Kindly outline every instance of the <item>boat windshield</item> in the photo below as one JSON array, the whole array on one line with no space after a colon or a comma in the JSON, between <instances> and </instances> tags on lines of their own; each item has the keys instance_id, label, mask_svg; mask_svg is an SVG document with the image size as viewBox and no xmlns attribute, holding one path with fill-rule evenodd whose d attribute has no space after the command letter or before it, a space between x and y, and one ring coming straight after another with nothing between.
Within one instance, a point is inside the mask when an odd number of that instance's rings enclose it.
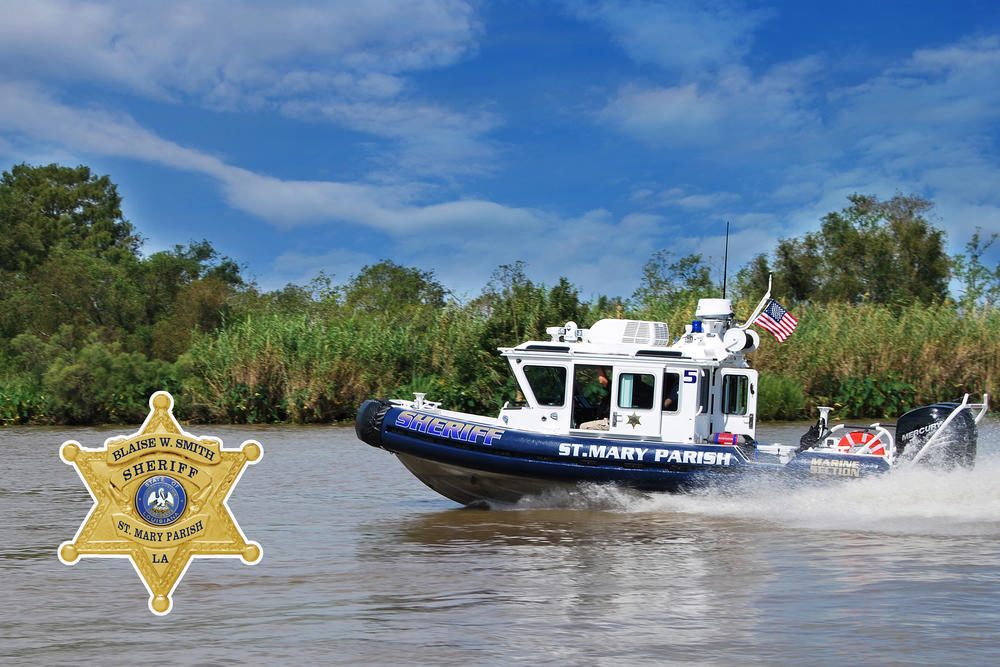
<instances>
[{"instance_id":1,"label":"boat windshield","mask_svg":"<svg viewBox=\"0 0 1000 667\"><path fill-rule=\"evenodd\" d=\"M565 405L566 381L566 369L562 367L530 365L525 365L524 374L539 405L550 407L556 407Z\"/></svg>"}]
</instances>

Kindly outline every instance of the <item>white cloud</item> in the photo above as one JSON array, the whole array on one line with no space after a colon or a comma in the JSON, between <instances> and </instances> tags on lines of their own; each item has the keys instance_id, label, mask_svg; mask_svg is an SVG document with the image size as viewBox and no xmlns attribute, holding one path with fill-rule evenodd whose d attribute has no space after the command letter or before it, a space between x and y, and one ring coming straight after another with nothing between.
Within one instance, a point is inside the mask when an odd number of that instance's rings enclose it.
<instances>
[{"instance_id":1,"label":"white cloud","mask_svg":"<svg viewBox=\"0 0 1000 667\"><path fill-rule=\"evenodd\" d=\"M475 39L481 28L469 4L455 0L409 3L376 0L326 7L306 2L263 3L233 0L192 0L138 4L124 0L73 2L66 0L36 0L30 3L5 3L0 11L0 63L18 62L22 71L73 83L81 78L123 86L139 94L163 97L187 96L217 104L245 105L304 88L312 92L337 87L338 76L347 75L368 83L367 90L399 86L386 75L449 65L475 49Z\"/></svg>"},{"instance_id":2,"label":"white cloud","mask_svg":"<svg viewBox=\"0 0 1000 667\"><path fill-rule=\"evenodd\" d=\"M666 82L634 81L622 85L600 115L605 121L641 141L664 147L748 153L759 153L801 145L818 120L811 110L810 79L821 69L820 59L809 57L771 67L762 74L754 74L744 63L755 31L775 13L769 9L750 9L744 3L727 1L635 2L609 0L577 8L577 14L605 26L628 54L638 63L658 65Z\"/></svg>"},{"instance_id":3,"label":"white cloud","mask_svg":"<svg viewBox=\"0 0 1000 667\"><path fill-rule=\"evenodd\" d=\"M912 57L850 86L819 95L826 60L816 55L754 71L747 56L755 30L768 16L732 3L591 3L576 14L604 26L647 77L620 83L597 117L655 153L677 146L726 163L719 173L746 172L741 182L717 186L710 175L693 173L678 184L645 183L632 191L635 214L597 209L575 216L491 201L489 195L442 194L441 182L454 175L481 174L494 166L500 145L487 139L504 121L487 99L461 110L420 94L414 73L454 64L474 54L482 29L471 6L452 0L401 5L387 1L335 7L211 1L139 6L124 2L40 2L0 5L0 152L37 155L122 156L208 176L232 207L285 228L328 223L376 229L387 237L395 260L437 270L448 285L481 287L495 265L525 259L532 278L552 283L561 275L609 294L630 294L647 257L667 244L678 254L721 255L721 231L705 237L712 221L733 220L732 258L771 249L776 239L815 229L822 214L842 208L850 192L917 192L934 200L958 250L976 226L1000 229L1000 174L995 145L1000 118L1000 39L989 37L915 52ZM389 141L367 166L384 169L386 178L353 181L287 180L242 168L206 149L182 145L107 107L107 91L211 108L274 111L299 120L322 121ZM322 265L359 265L380 259L358 254L284 255L274 262L275 275L313 274ZM529 158L533 146L513 146Z\"/></svg>"},{"instance_id":4,"label":"white cloud","mask_svg":"<svg viewBox=\"0 0 1000 667\"><path fill-rule=\"evenodd\" d=\"M480 288L496 265L523 260L536 270L532 277L553 284L560 274L579 281L599 274L602 293L630 292L642 263L658 246L656 241L663 219L652 215L630 215L618 221L605 211L595 211L570 220L540 210L512 207L481 199L421 202L427 194L409 184L380 186L371 184L324 181L289 181L239 168L216 156L169 141L144 128L129 116L92 109L75 109L57 101L33 86L0 81L0 95L7 103L0 107L0 126L40 143L60 145L85 154L131 158L208 176L217 182L229 206L287 228L318 223L345 223L379 230L400 242L392 246L393 257L438 271L444 283L466 291ZM326 253L313 256L306 253L286 253L273 262L270 275L262 279L266 287L278 287L288 280L299 281L323 267L340 274L345 263L354 269L377 259L364 253Z\"/></svg>"},{"instance_id":5,"label":"white cloud","mask_svg":"<svg viewBox=\"0 0 1000 667\"><path fill-rule=\"evenodd\" d=\"M511 208L489 201L466 199L420 205L412 202L416 189L410 185L388 186L327 181L290 181L256 173L228 164L219 157L169 141L142 127L130 116L93 109L77 109L58 102L36 87L0 80L0 98L6 101L0 108L0 125L19 134L93 154L132 158L209 176L218 182L230 206L285 227L324 222L347 222L396 233L411 233L426 229L459 228L471 223L489 225L499 229L524 227L537 223L538 214L527 209Z\"/></svg>"},{"instance_id":6,"label":"white cloud","mask_svg":"<svg viewBox=\"0 0 1000 667\"><path fill-rule=\"evenodd\" d=\"M307 119L322 118L358 131L398 140L401 145L399 154L392 157L393 164L403 167L412 173L427 173L442 170L452 174L488 172L494 164L495 150L492 144L481 137L500 125L495 115L487 112L473 114L457 112L435 104L385 100L371 101L350 101L329 99L321 102L290 101L282 105L282 111L289 116Z\"/></svg>"},{"instance_id":7,"label":"white cloud","mask_svg":"<svg viewBox=\"0 0 1000 667\"><path fill-rule=\"evenodd\" d=\"M279 290L287 284L306 285L323 272L336 284L342 284L346 282L364 266L378 262L381 258L368 253L346 247L337 247L318 254L311 254L298 251L283 252L273 259L270 266L270 272L260 285L263 290Z\"/></svg>"},{"instance_id":8,"label":"white cloud","mask_svg":"<svg viewBox=\"0 0 1000 667\"><path fill-rule=\"evenodd\" d=\"M408 203L409 191L391 186L323 181L287 181L232 167L228 167L219 175L227 201L233 207L285 227L326 222L346 222L397 234L413 234L433 230L459 230L470 225L490 226L499 233L505 230L527 228L538 222L538 213L527 209L507 207L490 201L467 199L420 205Z\"/></svg>"},{"instance_id":9,"label":"white cloud","mask_svg":"<svg viewBox=\"0 0 1000 667\"><path fill-rule=\"evenodd\" d=\"M89 1L37 0L31 3L0 3L0 70L10 77L66 85L79 85L218 110L273 109L301 119L323 121L397 141L399 154L385 160L375 168L448 175L489 171L495 148L482 137L497 125L497 118L484 112L467 113L420 101L406 79L408 74L451 65L475 52L482 28L471 5L460 0L437 0L407 3L379 0L325 6L307 2L277 3L212 0L138 4L122 0Z\"/></svg>"},{"instance_id":10,"label":"white cloud","mask_svg":"<svg viewBox=\"0 0 1000 667\"><path fill-rule=\"evenodd\" d=\"M182 147L173 142L163 139L142 127L129 115L94 109L78 109L59 103L38 86L0 80L0 98L5 101L0 107L0 125L9 133L31 137L42 142L60 145L70 149L103 155L129 157L157 163L176 168L219 176L228 168L221 160L205 153Z\"/></svg>"},{"instance_id":11,"label":"white cloud","mask_svg":"<svg viewBox=\"0 0 1000 667\"><path fill-rule=\"evenodd\" d=\"M563 275L577 286L584 285L580 297L587 299L600 294L629 297L639 280L642 266L652 253L662 248L662 234L672 229L675 235L670 241L672 248L684 249L683 255L698 248L698 240L684 236L682 227L670 225L661 215L637 214L617 218L604 209L591 210L576 218L563 218L541 211L519 212L512 227L498 229L492 220L484 217L474 209L461 217L462 225L440 229L424 228L392 234L397 243L382 249L398 263L430 270L462 300L477 296L497 266L524 260L528 277L533 281L551 286ZM355 250L333 249L310 254L307 250L285 253L274 262L271 276L263 286L276 289L288 281L302 284L321 270L337 274L336 282L343 282L364 265L379 261L383 256ZM427 207L426 214L435 214L435 207Z\"/></svg>"},{"instance_id":12,"label":"white cloud","mask_svg":"<svg viewBox=\"0 0 1000 667\"><path fill-rule=\"evenodd\" d=\"M740 3L723 1L631 2L609 0L585 5L569 4L581 18L592 20L606 27L614 39L631 58L640 64L653 64L668 70L691 73L727 65L738 60L749 50L753 31L773 14L768 10L750 10Z\"/></svg>"},{"instance_id":13,"label":"white cloud","mask_svg":"<svg viewBox=\"0 0 1000 667\"><path fill-rule=\"evenodd\" d=\"M724 68L712 80L669 86L630 83L623 86L602 113L603 118L640 140L666 146L726 152L730 159L748 159L749 155L781 149L786 157L788 151L800 151L813 142L821 121L812 107L808 81L810 74L819 67L819 60L808 59L795 63L773 68L761 76L754 76L747 68L735 65Z\"/></svg>"},{"instance_id":14,"label":"white cloud","mask_svg":"<svg viewBox=\"0 0 1000 667\"><path fill-rule=\"evenodd\" d=\"M704 193L693 192L699 188L692 186L684 186L680 187L673 187L663 190L644 188L633 192L632 200L645 206L660 207L675 207L690 211L697 211L717 209L737 203L742 198L739 194L723 191Z\"/></svg>"},{"instance_id":15,"label":"white cloud","mask_svg":"<svg viewBox=\"0 0 1000 667\"><path fill-rule=\"evenodd\" d=\"M1000 217L1000 165L996 153L996 129L1000 124L1000 37L967 39L941 48L917 50L910 59L856 86L830 92L830 99L836 110L830 130L844 141L855 158L849 190L891 197L896 191L915 192L935 202L940 225L948 231L952 252L960 252L978 225L988 230ZM835 191L830 185L845 181L842 173L832 175L825 185L826 192Z\"/></svg>"},{"instance_id":16,"label":"white cloud","mask_svg":"<svg viewBox=\"0 0 1000 667\"><path fill-rule=\"evenodd\" d=\"M645 214L635 214L617 218L606 210L596 209L573 218L564 218L545 212L533 211L520 227L500 230L479 218L470 217L463 228L442 233L425 233L409 236L392 250L395 261L434 270L443 283L452 287L459 296L472 297L477 295L497 266L524 260L529 279L551 286L563 275L576 285L585 285L580 297L587 299L598 294L629 296L635 288L644 262L660 247L661 239L667 226L664 217ZM677 242L685 241L678 235Z\"/></svg>"},{"instance_id":17,"label":"white cloud","mask_svg":"<svg viewBox=\"0 0 1000 667\"><path fill-rule=\"evenodd\" d=\"M949 232L952 252L959 251L976 227L992 224L1000 217L1000 166L996 157L997 128L1000 124L1000 37L969 39L940 48L917 50L910 58L874 74L861 83L829 91L824 97L816 94L814 79L822 79L823 58L816 56L774 66L757 75L738 63L700 72L668 86L639 81L622 85L603 111L602 118L632 137L659 147L697 150L702 156L723 156L733 164L744 164L762 182L772 181L772 193L744 199L748 208L765 208L777 216L769 230L776 237L792 237L818 228L820 217L847 205L847 195L860 191L888 199L898 192L916 193L937 203L938 223ZM646 205L685 206L691 211L733 208L735 202L710 191L698 192L646 184L633 198ZM774 171L763 177L762 165Z\"/></svg>"},{"instance_id":18,"label":"white cloud","mask_svg":"<svg viewBox=\"0 0 1000 667\"><path fill-rule=\"evenodd\" d=\"M994 38L967 41L937 50L921 50L901 66L890 69L860 85L833 91L829 98L837 112L834 122L835 130L844 133L851 131L857 138L857 146L865 156L877 161L892 160L901 169L967 164L971 157L976 164L985 158L992 163L997 123L1000 119L1000 39Z\"/></svg>"},{"instance_id":19,"label":"white cloud","mask_svg":"<svg viewBox=\"0 0 1000 667\"><path fill-rule=\"evenodd\" d=\"M970 122L979 123L995 118L1000 91L996 85L1000 72L1000 36L963 40L956 44L936 49L917 50L911 58L898 66L890 68L862 84L830 92L831 101L847 111L867 115L874 124L893 124L898 122L901 114L912 123Z\"/></svg>"}]
</instances>

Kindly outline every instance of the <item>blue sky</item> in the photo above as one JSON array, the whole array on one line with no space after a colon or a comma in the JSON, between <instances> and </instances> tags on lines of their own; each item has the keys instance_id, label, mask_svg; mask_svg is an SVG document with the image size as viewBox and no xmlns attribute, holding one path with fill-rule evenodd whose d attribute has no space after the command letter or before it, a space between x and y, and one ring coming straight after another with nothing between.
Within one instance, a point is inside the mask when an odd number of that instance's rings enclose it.
<instances>
[{"instance_id":1,"label":"blue sky","mask_svg":"<svg viewBox=\"0 0 1000 667\"><path fill-rule=\"evenodd\" d=\"M263 289L306 283L322 271L343 283L365 265L385 259L431 271L460 297L475 297L498 265L524 260L529 278L550 285L565 275L585 297L632 294L649 255L663 248L682 256L697 251L721 265L725 221L731 221L730 271L784 239L817 229L822 215L845 207L849 193L916 193L936 202L934 223L947 231L950 252L960 252L975 230L1000 231L1000 2L962 2L606 2L458 1L333 3L216 1L164 2L32 0L0 3L0 169L20 162L85 164L118 183L126 214L144 237L146 254L204 238L241 263Z\"/></svg>"}]
</instances>

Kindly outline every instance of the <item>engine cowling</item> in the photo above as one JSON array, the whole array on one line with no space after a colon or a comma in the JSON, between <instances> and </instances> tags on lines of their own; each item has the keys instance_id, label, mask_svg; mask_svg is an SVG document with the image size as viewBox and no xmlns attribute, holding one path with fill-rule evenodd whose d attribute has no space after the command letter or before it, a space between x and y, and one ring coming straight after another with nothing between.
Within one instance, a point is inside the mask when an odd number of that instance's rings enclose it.
<instances>
[{"instance_id":1,"label":"engine cowling","mask_svg":"<svg viewBox=\"0 0 1000 667\"><path fill-rule=\"evenodd\" d=\"M956 466L970 467L974 465L977 449L978 431L975 419L971 410L965 407L946 425L946 431L941 433L926 452L921 453L918 462L929 466L948 468ZM906 413L898 419L896 431L896 444L897 456L905 460L916 458L923 448L938 431L959 404L944 402L917 408Z\"/></svg>"}]
</instances>

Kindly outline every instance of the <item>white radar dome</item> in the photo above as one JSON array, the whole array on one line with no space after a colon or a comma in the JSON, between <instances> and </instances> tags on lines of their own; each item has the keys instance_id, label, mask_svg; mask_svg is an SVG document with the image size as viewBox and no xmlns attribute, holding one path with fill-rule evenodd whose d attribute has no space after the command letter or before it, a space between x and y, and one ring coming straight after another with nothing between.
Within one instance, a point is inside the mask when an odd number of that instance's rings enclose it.
<instances>
[{"instance_id":1,"label":"white radar dome","mask_svg":"<svg viewBox=\"0 0 1000 667\"><path fill-rule=\"evenodd\" d=\"M696 311L696 317L704 319L725 319L733 316L733 311L732 304L730 299L708 298L704 299L699 299Z\"/></svg>"}]
</instances>

